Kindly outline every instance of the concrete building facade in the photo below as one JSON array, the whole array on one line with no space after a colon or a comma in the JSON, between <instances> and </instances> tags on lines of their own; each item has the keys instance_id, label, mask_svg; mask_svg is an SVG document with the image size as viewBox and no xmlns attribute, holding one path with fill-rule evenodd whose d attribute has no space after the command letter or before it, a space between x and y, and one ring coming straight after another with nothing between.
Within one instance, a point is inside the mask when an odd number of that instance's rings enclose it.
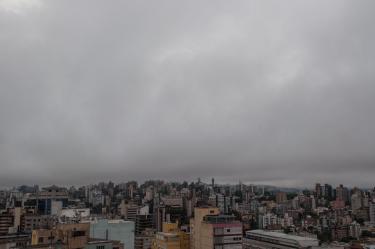
<instances>
[{"instance_id":1,"label":"concrete building facade","mask_svg":"<svg viewBox=\"0 0 375 249\"><path fill-rule=\"evenodd\" d=\"M195 208L195 217L191 221L191 249L238 249L242 248L242 224L232 216L222 215L221 216L218 208L205 207L203 208Z\"/></svg>"},{"instance_id":2,"label":"concrete building facade","mask_svg":"<svg viewBox=\"0 0 375 249\"><path fill-rule=\"evenodd\" d=\"M319 242L317 239L306 237L297 236L276 232L271 232L263 230L250 230L252 231L247 231L245 237L243 241L243 249L289 249L293 248L298 249L305 249L319 246Z\"/></svg>"}]
</instances>

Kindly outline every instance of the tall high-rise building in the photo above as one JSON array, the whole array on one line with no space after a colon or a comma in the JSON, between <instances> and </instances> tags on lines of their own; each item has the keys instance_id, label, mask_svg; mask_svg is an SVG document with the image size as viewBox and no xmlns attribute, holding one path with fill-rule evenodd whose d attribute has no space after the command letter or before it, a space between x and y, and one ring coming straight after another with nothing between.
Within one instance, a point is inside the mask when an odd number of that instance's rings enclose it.
<instances>
[{"instance_id":1,"label":"tall high-rise building","mask_svg":"<svg viewBox=\"0 0 375 249\"><path fill-rule=\"evenodd\" d=\"M323 193L324 197L328 200L332 200L333 195L332 186L328 184L325 184L324 187L324 189Z\"/></svg>"},{"instance_id":2,"label":"tall high-rise building","mask_svg":"<svg viewBox=\"0 0 375 249\"><path fill-rule=\"evenodd\" d=\"M341 184L341 185L336 188L336 200L340 200L345 202L346 204L349 200L349 190Z\"/></svg>"},{"instance_id":3,"label":"tall high-rise building","mask_svg":"<svg viewBox=\"0 0 375 249\"><path fill-rule=\"evenodd\" d=\"M318 199L322 197L322 188L320 183L317 183L315 186L315 195Z\"/></svg>"}]
</instances>

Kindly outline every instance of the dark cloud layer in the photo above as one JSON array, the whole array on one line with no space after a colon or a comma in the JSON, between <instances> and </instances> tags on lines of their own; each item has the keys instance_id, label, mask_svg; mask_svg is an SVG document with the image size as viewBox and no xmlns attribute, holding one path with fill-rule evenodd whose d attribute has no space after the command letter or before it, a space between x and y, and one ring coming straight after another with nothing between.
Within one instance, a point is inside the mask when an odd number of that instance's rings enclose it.
<instances>
[{"instance_id":1,"label":"dark cloud layer","mask_svg":"<svg viewBox=\"0 0 375 249\"><path fill-rule=\"evenodd\" d=\"M0 186L30 183L82 184L111 179L115 181L156 178L175 180L217 177L221 182L245 182L266 183L287 186L300 186L312 184L317 181L342 182L349 185L372 186L375 175L375 56L374 1L296 1L184 1L91 1L0 0Z\"/></svg>"}]
</instances>

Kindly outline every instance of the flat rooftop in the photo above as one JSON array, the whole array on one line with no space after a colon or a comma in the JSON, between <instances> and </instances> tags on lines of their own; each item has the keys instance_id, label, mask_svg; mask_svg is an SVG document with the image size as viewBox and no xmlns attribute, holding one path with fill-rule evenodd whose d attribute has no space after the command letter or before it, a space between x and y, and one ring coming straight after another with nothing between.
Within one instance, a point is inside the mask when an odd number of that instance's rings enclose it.
<instances>
[{"instance_id":1,"label":"flat rooftop","mask_svg":"<svg viewBox=\"0 0 375 249\"><path fill-rule=\"evenodd\" d=\"M159 232L156 234L161 236L168 237L179 237L179 235L175 233L160 232Z\"/></svg>"},{"instance_id":2,"label":"flat rooftop","mask_svg":"<svg viewBox=\"0 0 375 249\"><path fill-rule=\"evenodd\" d=\"M91 220L90 223L95 224L99 223L116 224L132 224L135 222L126 220L118 219L111 219L111 220L103 218L99 218L97 219Z\"/></svg>"},{"instance_id":3,"label":"flat rooftop","mask_svg":"<svg viewBox=\"0 0 375 249\"><path fill-rule=\"evenodd\" d=\"M317 241L317 239L308 237L304 237L300 236L285 234L286 233L275 232L263 230L249 230L251 231L247 231L246 234L250 234L264 236L278 238L283 239L287 239L297 241Z\"/></svg>"},{"instance_id":4,"label":"flat rooftop","mask_svg":"<svg viewBox=\"0 0 375 249\"><path fill-rule=\"evenodd\" d=\"M204 215L203 221L209 223L223 223L236 222L240 222L238 221L237 221L235 216L227 215L206 215L205 217Z\"/></svg>"}]
</instances>

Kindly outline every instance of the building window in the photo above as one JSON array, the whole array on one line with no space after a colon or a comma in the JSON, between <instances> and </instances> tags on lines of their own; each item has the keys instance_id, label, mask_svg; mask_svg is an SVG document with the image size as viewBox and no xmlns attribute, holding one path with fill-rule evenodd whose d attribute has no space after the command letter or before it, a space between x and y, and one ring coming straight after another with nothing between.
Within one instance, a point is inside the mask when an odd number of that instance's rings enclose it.
<instances>
[{"instance_id":1,"label":"building window","mask_svg":"<svg viewBox=\"0 0 375 249\"><path fill-rule=\"evenodd\" d=\"M78 237L85 236L85 231L73 231L72 233L72 237Z\"/></svg>"},{"instance_id":2,"label":"building window","mask_svg":"<svg viewBox=\"0 0 375 249\"><path fill-rule=\"evenodd\" d=\"M96 246L96 249L105 249L105 246L103 245L99 245L101 246Z\"/></svg>"}]
</instances>

